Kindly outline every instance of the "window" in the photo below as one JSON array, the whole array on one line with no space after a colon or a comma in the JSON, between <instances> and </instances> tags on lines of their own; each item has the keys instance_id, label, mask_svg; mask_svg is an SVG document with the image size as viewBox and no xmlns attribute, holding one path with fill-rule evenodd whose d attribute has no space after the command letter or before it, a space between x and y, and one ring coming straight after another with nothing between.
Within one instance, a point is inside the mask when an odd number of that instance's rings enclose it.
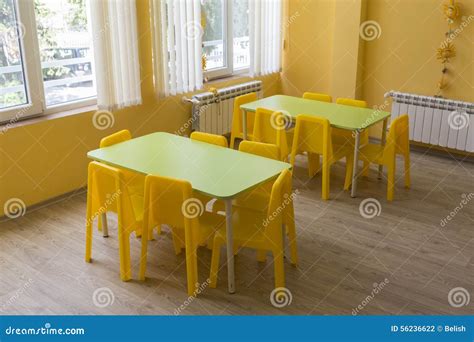
<instances>
[{"instance_id":1,"label":"window","mask_svg":"<svg viewBox=\"0 0 474 342\"><path fill-rule=\"evenodd\" d=\"M206 78L215 78L248 71L250 63L249 18L249 0L206 0L204 3L204 12L206 25L204 30L203 43L203 52L206 57Z\"/></svg>"},{"instance_id":2,"label":"window","mask_svg":"<svg viewBox=\"0 0 474 342\"><path fill-rule=\"evenodd\" d=\"M94 103L96 94L93 70L93 59L87 0L0 0L0 122L14 119L16 121L28 116L69 109Z\"/></svg>"}]
</instances>

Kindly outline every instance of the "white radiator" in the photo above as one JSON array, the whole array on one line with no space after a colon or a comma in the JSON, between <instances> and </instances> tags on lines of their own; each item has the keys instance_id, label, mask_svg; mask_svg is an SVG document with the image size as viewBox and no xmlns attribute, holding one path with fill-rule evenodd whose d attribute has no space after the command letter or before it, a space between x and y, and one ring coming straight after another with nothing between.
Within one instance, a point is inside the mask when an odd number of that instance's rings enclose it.
<instances>
[{"instance_id":1,"label":"white radiator","mask_svg":"<svg viewBox=\"0 0 474 342\"><path fill-rule=\"evenodd\" d=\"M469 102L457 101L447 99L410 94L391 91L384 96L393 98L391 116L392 120L401 115L407 113L409 117L410 130L409 134L410 140L468 152L474 152L474 104Z\"/></svg>"},{"instance_id":2,"label":"white radiator","mask_svg":"<svg viewBox=\"0 0 474 342\"><path fill-rule=\"evenodd\" d=\"M186 100L193 103L192 114L192 126L193 130L216 134L225 134L231 131L232 120L234 100L238 96L253 92L257 92L258 96L261 97L262 87L262 81L254 81L246 83L240 84L220 89L218 89L217 93L207 92L199 94L193 96L191 100Z\"/></svg>"}]
</instances>

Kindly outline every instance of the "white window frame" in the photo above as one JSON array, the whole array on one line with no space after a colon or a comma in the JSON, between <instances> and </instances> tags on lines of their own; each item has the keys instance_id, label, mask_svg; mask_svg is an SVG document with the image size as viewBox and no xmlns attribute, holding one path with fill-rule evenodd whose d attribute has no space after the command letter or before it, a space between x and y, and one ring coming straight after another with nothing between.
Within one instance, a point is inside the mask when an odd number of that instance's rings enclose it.
<instances>
[{"instance_id":1,"label":"white window frame","mask_svg":"<svg viewBox=\"0 0 474 342\"><path fill-rule=\"evenodd\" d=\"M10 107L4 110L0 109L0 123L13 122L19 121L29 117L51 114L97 104L97 96L89 98L50 106L46 106L44 84L43 79L37 30L34 4L34 0L14 0L15 9L17 21L23 26L24 32L23 37L19 37L19 40L23 70L24 85L26 94L27 104ZM94 74L95 65L92 61L92 69ZM89 21L89 32L90 30L90 19ZM87 7L89 8L87 0Z\"/></svg>"},{"instance_id":2,"label":"white window frame","mask_svg":"<svg viewBox=\"0 0 474 342\"><path fill-rule=\"evenodd\" d=\"M223 21L224 57L225 63L224 67L212 69L204 72L204 76L209 80L211 80L240 74L244 74L249 72L249 67L234 69L233 62L234 62L233 47L234 36L233 27L233 0L223 0L223 10L224 14L223 17Z\"/></svg>"}]
</instances>

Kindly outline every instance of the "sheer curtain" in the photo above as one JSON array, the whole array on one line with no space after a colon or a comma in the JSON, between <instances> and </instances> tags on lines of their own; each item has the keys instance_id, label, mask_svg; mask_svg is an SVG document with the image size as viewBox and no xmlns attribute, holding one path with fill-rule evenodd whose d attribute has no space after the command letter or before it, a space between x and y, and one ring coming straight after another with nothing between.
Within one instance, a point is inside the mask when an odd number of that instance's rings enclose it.
<instances>
[{"instance_id":1,"label":"sheer curtain","mask_svg":"<svg viewBox=\"0 0 474 342\"><path fill-rule=\"evenodd\" d=\"M109 110L117 109L140 104L142 100L141 95L140 65L138 47L136 4L135 0L90 0L91 21L93 36L93 41L98 104L99 108Z\"/></svg>"},{"instance_id":2,"label":"sheer curtain","mask_svg":"<svg viewBox=\"0 0 474 342\"><path fill-rule=\"evenodd\" d=\"M201 25L201 7L200 0L152 0L151 4L153 36L153 50L155 85L157 93L162 96L173 95L193 91L202 88L203 83L202 62L202 39L203 31Z\"/></svg>"},{"instance_id":3,"label":"sheer curtain","mask_svg":"<svg viewBox=\"0 0 474 342\"><path fill-rule=\"evenodd\" d=\"M250 30L250 72L252 76L266 75L280 71L281 65L282 35L282 0L249 0Z\"/></svg>"}]
</instances>

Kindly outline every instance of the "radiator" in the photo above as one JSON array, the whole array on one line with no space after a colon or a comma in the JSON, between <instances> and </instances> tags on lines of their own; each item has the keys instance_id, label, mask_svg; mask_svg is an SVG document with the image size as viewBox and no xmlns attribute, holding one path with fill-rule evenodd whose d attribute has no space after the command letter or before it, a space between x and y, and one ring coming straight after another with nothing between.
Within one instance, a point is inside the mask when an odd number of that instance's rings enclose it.
<instances>
[{"instance_id":1,"label":"radiator","mask_svg":"<svg viewBox=\"0 0 474 342\"><path fill-rule=\"evenodd\" d=\"M226 134L231 132L234 99L238 96L257 91L258 97L261 97L262 87L262 81L253 81L219 89L215 92L207 92L195 95L190 100L184 99L193 103L192 112L192 126L193 130L216 134Z\"/></svg>"},{"instance_id":2,"label":"radiator","mask_svg":"<svg viewBox=\"0 0 474 342\"><path fill-rule=\"evenodd\" d=\"M410 129L409 136L412 141L445 147L462 151L474 152L474 104L469 102L457 101L446 99L391 91L384 96L393 98L391 116L392 120L401 115L407 113L409 116Z\"/></svg>"}]
</instances>

